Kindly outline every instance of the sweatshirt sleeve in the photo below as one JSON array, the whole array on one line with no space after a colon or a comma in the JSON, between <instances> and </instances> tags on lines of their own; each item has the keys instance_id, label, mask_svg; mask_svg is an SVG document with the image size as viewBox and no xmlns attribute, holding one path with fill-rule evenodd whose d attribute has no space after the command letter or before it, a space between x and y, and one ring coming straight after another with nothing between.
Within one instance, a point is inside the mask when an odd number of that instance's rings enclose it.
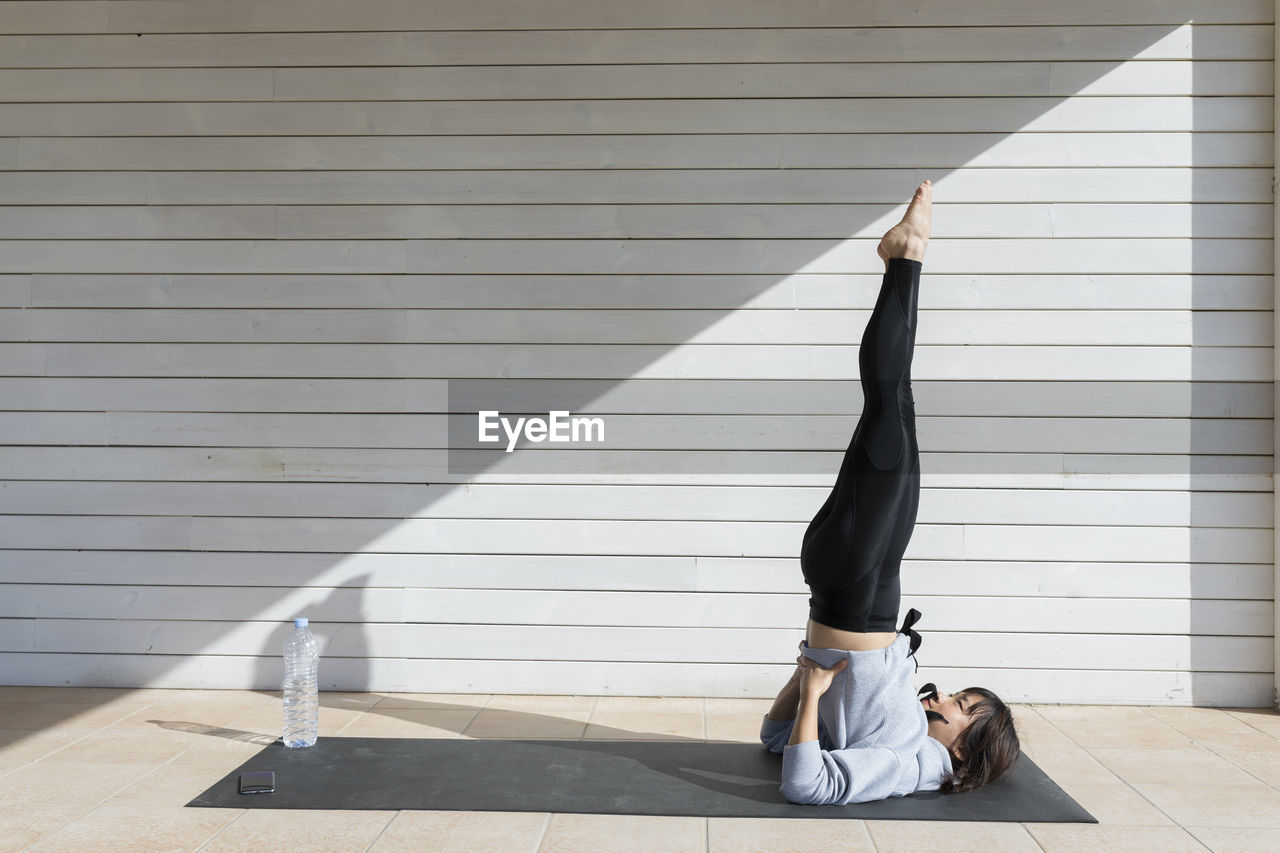
<instances>
[{"instance_id":1,"label":"sweatshirt sleeve","mask_svg":"<svg viewBox=\"0 0 1280 853\"><path fill-rule=\"evenodd\" d=\"M765 714L760 733L760 740L770 752L781 754L791 735L795 720L778 721L771 719Z\"/></svg>"},{"instance_id":2,"label":"sweatshirt sleeve","mask_svg":"<svg viewBox=\"0 0 1280 853\"><path fill-rule=\"evenodd\" d=\"M791 803L820 805L831 804L839 805L881 800L893 795L900 772L899 759L892 750L878 747L862 747L834 750L822 750L816 740L783 747L781 793Z\"/></svg>"}]
</instances>

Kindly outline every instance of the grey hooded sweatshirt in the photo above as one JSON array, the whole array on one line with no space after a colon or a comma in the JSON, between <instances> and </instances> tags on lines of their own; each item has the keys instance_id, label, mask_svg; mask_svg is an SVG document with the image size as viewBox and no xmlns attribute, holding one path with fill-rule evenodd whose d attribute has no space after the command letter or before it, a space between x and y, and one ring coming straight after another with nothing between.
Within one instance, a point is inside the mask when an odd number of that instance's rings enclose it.
<instances>
[{"instance_id":1,"label":"grey hooded sweatshirt","mask_svg":"<svg viewBox=\"0 0 1280 853\"><path fill-rule=\"evenodd\" d=\"M925 710L912 683L914 664L909 652L910 638L901 632L892 645L880 650L850 651L803 646L802 653L824 667L833 667L842 659L848 659L848 667L836 675L818 703L819 740L788 745L795 721L775 721L764 717L760 738L769 751L782 754L781 792L789 802L801 804L849 804L903 796L917 791L936 790L953 768L945 745L928 735Z\"/></svg>"}]
</instances>

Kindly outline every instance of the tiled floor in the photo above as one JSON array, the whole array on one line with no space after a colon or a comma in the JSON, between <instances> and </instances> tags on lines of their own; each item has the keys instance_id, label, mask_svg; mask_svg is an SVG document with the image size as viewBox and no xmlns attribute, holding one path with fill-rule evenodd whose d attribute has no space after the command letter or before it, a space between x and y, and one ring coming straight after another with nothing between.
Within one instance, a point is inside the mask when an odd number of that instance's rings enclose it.
<instances>
[{"instance_id":1,"label":"tiled floor","mask_svg":"<svg viewBox=\"0 0 1280 853\"><path fill-rule=\"evenodd\" d=\"M1014 706L1025 752L1100 821L1099 825L705 818L490 812L360 811L187 808L183 805L277 737L281 713L278 692L0 687L0 851L178 850L391 851L534 853L701 853L813 851L1060 851L1280 851L1280 717L1273 710L1035 705ZM760 719L772 700L550 696L323 693L320 736L373 736L757 740Z\"/></svg>"}]
</instances>

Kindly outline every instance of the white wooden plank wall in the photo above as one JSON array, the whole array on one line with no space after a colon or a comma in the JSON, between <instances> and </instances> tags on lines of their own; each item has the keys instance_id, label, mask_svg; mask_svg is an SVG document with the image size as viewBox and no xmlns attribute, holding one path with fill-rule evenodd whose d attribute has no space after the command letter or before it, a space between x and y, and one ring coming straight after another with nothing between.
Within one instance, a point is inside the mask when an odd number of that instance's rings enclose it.
<instances>
[{"instance_id":1,"label":"white wooden plank wall","mask_svg":"<svg viewBox=\"0 0 1280 853\"><path fill-rule=\"evenodd\" d=\"M0 682L20 684L275 688L287 619L306 613L324 642L323 686L339 689L770 697L788 674L808 609L797 558L802 531L828 490L859 407L856 347L880 282L873 247L923 177L936 182L935 234L926 263L914 370L925 490L904 569L904 604L925 612L921 678L953 689L980 682L1017 701L1267 706L1272 688L1272 3L1268 0L1031 0L588 2L313 0L78 2L0 2ZM610 422L617 445L666 450L671 467L632 475L448 475L444 455L448 378L597 379L601 396L631 388ZM773 380L777 391L725 415L702 402L735 394L725 380ZM804 389L827 404L789 411L787 389ZM1003 397L982 381L1018 382Z\"/></svg>"}]
</instances>

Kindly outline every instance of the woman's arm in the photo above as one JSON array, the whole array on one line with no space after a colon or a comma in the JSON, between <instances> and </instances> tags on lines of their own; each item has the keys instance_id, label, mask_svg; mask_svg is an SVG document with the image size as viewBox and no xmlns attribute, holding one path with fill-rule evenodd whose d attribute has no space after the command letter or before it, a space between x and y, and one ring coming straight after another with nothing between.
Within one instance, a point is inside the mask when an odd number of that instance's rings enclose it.
<instances>
[{"instance_id":1,"label":"woman's arm","mask_svg":"<svg viewBox=\"0 0 1280 853\"><path fill-rule=\"evenodd\" d=\"M796 746L788 746L783 753L781 793L790 802L800 804L843 804L880 800L894 795L901 772L900 762L893 750L880 747L863 747L824 751L815 742L805 742Z\"/></svg>"},{"instance_id":2,"label":"woman's arm","mask_svg":"<svg viewBox=\"0 0 1280 853\"><path fill-rule=\"evenodd\" d=\"M795 718L800 697L800 684L801 668L798 664L789 681L782 687L766 717L771 720L778 721L787 721Z\"/></svg>"},{"instance_id":3,"label":"woman's arm","mask_svg":"<svg viewBox=\"0 0 1280 853\"><path fill-rule=\"evenodd\" d=\"M848 668L848 659L842 659L829 669L802 655L796 659L801 668L797 714L789 745L793 745L809 741L817 742L819 737L818 726L818 706L820 697L828 690L836 674Z\"/></svg>"},{"instance_id":4,"label":"woman's arm","mask_svg":"<svg viewBox=\"0 0 1280 853\"><path fill-rule=\"evenodd\" d=\"M801 692L797 712L796 719L788 745L793 745L808 741L818 741L818 707L820 694L810 689Z\"/></svg>"}]
</instances>

